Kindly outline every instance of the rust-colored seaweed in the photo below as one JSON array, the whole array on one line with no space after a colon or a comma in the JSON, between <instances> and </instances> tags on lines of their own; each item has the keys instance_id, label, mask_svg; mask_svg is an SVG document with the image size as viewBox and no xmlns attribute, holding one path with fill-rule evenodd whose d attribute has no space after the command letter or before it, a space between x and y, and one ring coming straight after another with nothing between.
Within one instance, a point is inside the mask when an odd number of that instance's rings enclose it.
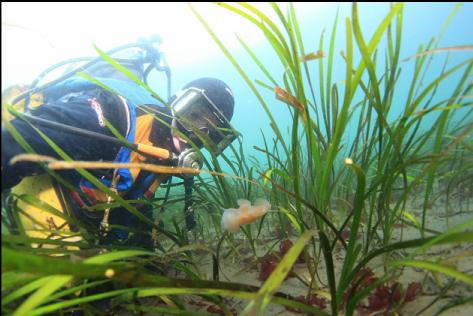
<instances>
[{"instance_id":1,"label":"rust-colored seaweed","mask_svg":"<svg viewBox=\"0 0 473 316\"><path fill-rule=\"evenodd\" d=\"M307 54L300 57L301 62L305 62L317 59L322 58L325 56L324 52L321 50L317 50L319 51L312 52Z\"/></svg>"},{"instance_id":2,"label":"rust-colored seaweed","mask_svg":"<svg viewBox=\"0 0 473 316\"><path fill-rule=\"evenodd\" d=\"M403 293L401 285L398 281L391 284L383 284L375 288L368 296L367 300L360 302L357 306L357 311L362 315L370 315L376 311L379 315L390 315L405 304L414 300L416 296L420 294L422 287L420 283L416 282L409 283L407 288ZM345 306L349 297L371 285L378 280L373 271L369 268L363 268L356 274L347 290L344 294L342 300L342 306Z\"/></svg>"},{"instance_id":3,"label":"rust-colored seaweed","mask_svg":"<svg viewBox=\"0 0 473 316\"><path fill-rule=\"evenodd\" d=\"M293 245L293 244L290 240L286 239L281 242L279 246L279 252L277 253L268 252L267 254L260 258L261 263L261 267L259 277L259 281L265 281L275 269L281 260L281 259L289 250ZM305 261L304 254L302 253L297 257L296 263L304 263ZM285 279L296 276L295 275L292 268Z\"/></svg>"},{"instance_id":4,"label":"rust-colored seaweed","mask_svg":"<svg viewBox=\"0 0 473 316\"><path fill-rule=\"evenodd\" d=\"M286 103L290 105L300 112L303 121L305 122L307 121L307 117L305 111L305 106L294 96L290 93L283 89L279 87L275 87L274 89L276 96L277 99Z\"/></svg>"}]
</instances>

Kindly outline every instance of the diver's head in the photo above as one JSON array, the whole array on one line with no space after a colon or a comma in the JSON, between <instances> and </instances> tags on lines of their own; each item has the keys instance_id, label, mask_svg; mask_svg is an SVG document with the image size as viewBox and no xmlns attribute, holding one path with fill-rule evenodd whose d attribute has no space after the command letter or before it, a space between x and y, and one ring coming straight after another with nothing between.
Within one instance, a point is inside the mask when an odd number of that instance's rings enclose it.
<instances>
[{"instance_id":1,"label":"diver's head","mask_svg":"<svg viewBox=\"0 0 473 316\"><path fill-rule=\"evenodd\" d=\"M170 103L173 113L173 126L181 132L200 148L206 145L217 155L221 153L236 137L236 131L231 127L230 121L233 115L234 105L234 98L231 90L223 81L213 78L201 78L191 82L183 87L184 88L171 98Z\"/></svg>"}]
</instances>

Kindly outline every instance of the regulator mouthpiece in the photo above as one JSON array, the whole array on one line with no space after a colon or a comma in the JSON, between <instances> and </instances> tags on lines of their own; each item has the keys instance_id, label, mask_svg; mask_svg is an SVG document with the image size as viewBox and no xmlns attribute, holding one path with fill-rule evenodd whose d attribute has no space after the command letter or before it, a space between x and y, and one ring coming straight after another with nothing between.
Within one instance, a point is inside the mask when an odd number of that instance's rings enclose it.
<instances>
[{"instance_id":1,"label":"regulator mouthpiece","mask_svg":"<svg viewBox=\"0 0 473 316\"><path fill-rule=\"evenodd\" d=\"M188 148L183 151L177 158L177 167L190 168L200 170L200 169L202 165L202 161L201 157L194 149L190 148ZM181 174L181 178L187 179L191 178L196 175L194 174L186 174L185 173Z\"/></svg>"}]
</instances>

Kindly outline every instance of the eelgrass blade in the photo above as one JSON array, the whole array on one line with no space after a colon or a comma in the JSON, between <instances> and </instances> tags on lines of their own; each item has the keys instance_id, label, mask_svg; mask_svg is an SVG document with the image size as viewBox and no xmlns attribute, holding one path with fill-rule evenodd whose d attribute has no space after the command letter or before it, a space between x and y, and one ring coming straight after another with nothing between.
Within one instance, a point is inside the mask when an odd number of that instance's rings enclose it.
<instances>
[{"instance_id":1,"label":"eelgrass blade","mask_svg":"<svg viewBox=\"0 0 473 316\"><path fill-rule=\"evenodd\" d=\"M449 309L453 308L457 306L467 304L473 302L473 296L468 296L468 297L456 299L441 307L433 316L438 316L442 314Z\"/></svg>"},{"instance_id":2,"label":"eelgrass blade","mask_svg":"<svg viewBox=\"0 0 473 316\"><path fill-rule=\"evenodd\" d=\"M214 316L215 314L194 311L190 311L169 307L161 306L145 305L141 305L135 304L137 305L127 305L123 307L128 310L132 312L144 312L148 314L157 315L171 315L192 316Z\"/></svg>"},{"instance_id":3,"label":"eelgrass blade","mask_svg":"<svg viewBox=\"0 0 473 316\"><path fill-rule=\"evenodd\" d=\"M297 258L304 248L307 243L314 234L314 231L306 231L294 244L282 259L278 265L271 274L269 278L265 282L258 292L258 294L248 304L243 311L241 315L259 315L264 311L271 300L272 295L280 286L290 271Z\"/></svg>"},{"instance_id":4,"label":"eelgrass blade","mask_svg":"<svg viewBox=\"0 0 473 316\"><path fill-rule=\"evenodd\" d=\"M357 189L356 189L354 205L352 212L352 222L348 244L348 246L343 264L340 280L337 293L336 301L339 302L345 290L348 286L350 279L346 278L348 274L353 268L359 253L359 251L355 250L362 246L357 242L360 225L361 216L364 208L365 193L366 179L365 174L361 168L354 163L352 159L347 158L344 163L353 170L357 177Z\"/></svg>"},{"instance_id":5,"label":"eelgrass blade","mask_svg":"<svg viewBox=\"0 0 473 316\"><path fill-rule=\"evenodd\" d=\"M278 86L278 85L276 81L263 64L251 49L237 34L237 38L240 43L250 56L255 63L265 75L271 82L274 86ZM271 86L267 86L268 88L272 90ZM261 82L256 81L257 83L262 84Z\"/></svg>"},{"instance_id":6,"label":"eelgrass blade","mask_svg":"<svg viewBox=\"0 0 473 316\"><path fill-rule=\"evenodd\" d=\"M53 278L50 276L46 276L48 277L43 277L28 283L25 285L15 290L7 295L3 297L1 302L2 306L6 305L15 300L25 295L34 291L48 282Z\"/></svg>"},{"instance_id":7,"label":"eelgrass blade","mask_svg":"<svg viewBox=\"0 0 473 316\"><path fill-rule=\"evenodd\" d=\"M333 261L333 255L329 240L324 232L319 232L319 236L322 250L325 261L327 271L327 275L328 283L331 299L331 307L332 315L337 315L339 310L339 302L337 299L337 287L335 279L335 267Z\"/></svg>"},{"instance_id":8,"label":"eelgrass blade","mask_svg":"<svg viewBox=\"0 0 473 316\"><path fill-rule=\"evenodd\" d=\"M87 296L74 299L67 300L62 302L50 304L35 309L27 314L33 316L37 315L41 315L64 309L73 306L86 303L118 296L125 293L130 292L135 292L138 290L134 288L130 288L128 289L123 289L105 292L103 293ZM23 314L17 314L20 315L25 315Z\"/></svg>"},{"instance_id":9,"label":"eelgrass blade","mask_svg":"<svg viewBox=\"0 0 473 316\"><path fill-rule=\"evenodd\" d=\"M271 125L281 143L285 150L288 155L289 151L285 143L284 139L272 114L263 98L247 75L239 64L229 51L217 37L205 20L195 9L190 3L189 6L194 14L199 20L229 60L235 67L248 85L257 98L260 103L263 107L270 120L272 124ZM239 11L238 14L242 14Z\"/></svg>"},{"instance_id":10,"label":"eelgrass blade","mask_svg":"<svg viewBox=\"0 0 473 316\"><path fill-rule=\"evenodd\" d=\"M147 85L143 82L132 72L124 66L120 64L111 57L101 50L95 45L94 46L94 47L97 52L102 59L108 63L114 68L125 75L129 78L134 82L150 93L150 94L163 104L168 104Z\"/></svg>"},{"instance_id":11,"label":"eelgrass blade","mask_svg":"<svg viewBox=\"0 0 473 316\"><path fill-rule=\"evenodd\" d=\"M367 265L371 260L383 254L391 252L397 250L413 248L417 248L425 245L430 243L436 239L435 237L431 237L427 238L422 238L399 242L387 245L377 249L373 250L360 260L346 278L350 280L354 278L357 272ZM455 232L456 233L449 234L438 240L436 244L458 243L473 242L473 232L465 232L461 233Z\"/></svg>"},{"instance_id":12,"label":"eelgrass blade","mask_svg":"<svg viewBox=\"0 0 473 316\"><path fill-rule=\"evenodd\" d=\"M59 239L43 238L37 238L25 236L5 235L7 236L2 237L2 243L8 246L14 246L17 250L18 246L21 246L35 244L46 246L53 245L63 247L81 247L85 249L89 247L89 244L85 242L67 241ZM43 252L47 252L47 249L38 248L33 251L36 253ZM53 253L58 252L62 253L67 251L64 250L60 251L50 250L52 254ZM29 272L34 272L33 270Z\"/></svg>"},{"instance_id":13,"label":"eelgrass blade","mask_svg":"<svg viewBox=\"0 0 473 316\"><path fill-rule=\"evenodd\" d=\"M417 268L425 269L430 270L435 272L439 272L463 282L467 283L468 285L473 286L473 276L461 272L453 268L435 263L426 261L414 260L400 260L398 261L391 262L391 265L395 267L402 266L409 266Z\"/></svg>"},{"instance_id":14,"label":"eelgrass blade","mask_svg":"<svg viewBox=\"0 0 473 316\"><path fill-rule=\"evenodd\" d=\"M44 284L39 288L31 295L17 308L13 314L14 316L29 315L34 315L33 311L36 307L40 305L53 293L66 284L72 280L72 276L62 275L57 275L49 278L48 282Z\"/></svg>"}]
</instances>

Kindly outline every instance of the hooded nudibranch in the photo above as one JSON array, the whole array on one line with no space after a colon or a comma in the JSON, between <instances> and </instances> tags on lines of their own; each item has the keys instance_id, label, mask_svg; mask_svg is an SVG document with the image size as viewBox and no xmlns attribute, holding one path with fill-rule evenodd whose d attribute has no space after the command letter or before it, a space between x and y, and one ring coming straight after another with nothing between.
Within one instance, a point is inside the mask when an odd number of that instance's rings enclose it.
<instances>
[{"instance_id":1,"label":"hooded nudibranch","mask_svg":"<svg viewBox=\"0 0 473 316\"><path fill-rule=\"evenodd\" d=\"M227 230L231 232L237 231L241 225L247 224L252 222L256 220L261 217L268 212L271 206L267 200L259 198L260 199L256 199L254 205L251 205L251 202L245 199L238 199L237 203L239 207L238 209L232 208L227 209L223 209L224 211L221 222L222 228L223 230Z\"/></svg>"}]
</instances>

